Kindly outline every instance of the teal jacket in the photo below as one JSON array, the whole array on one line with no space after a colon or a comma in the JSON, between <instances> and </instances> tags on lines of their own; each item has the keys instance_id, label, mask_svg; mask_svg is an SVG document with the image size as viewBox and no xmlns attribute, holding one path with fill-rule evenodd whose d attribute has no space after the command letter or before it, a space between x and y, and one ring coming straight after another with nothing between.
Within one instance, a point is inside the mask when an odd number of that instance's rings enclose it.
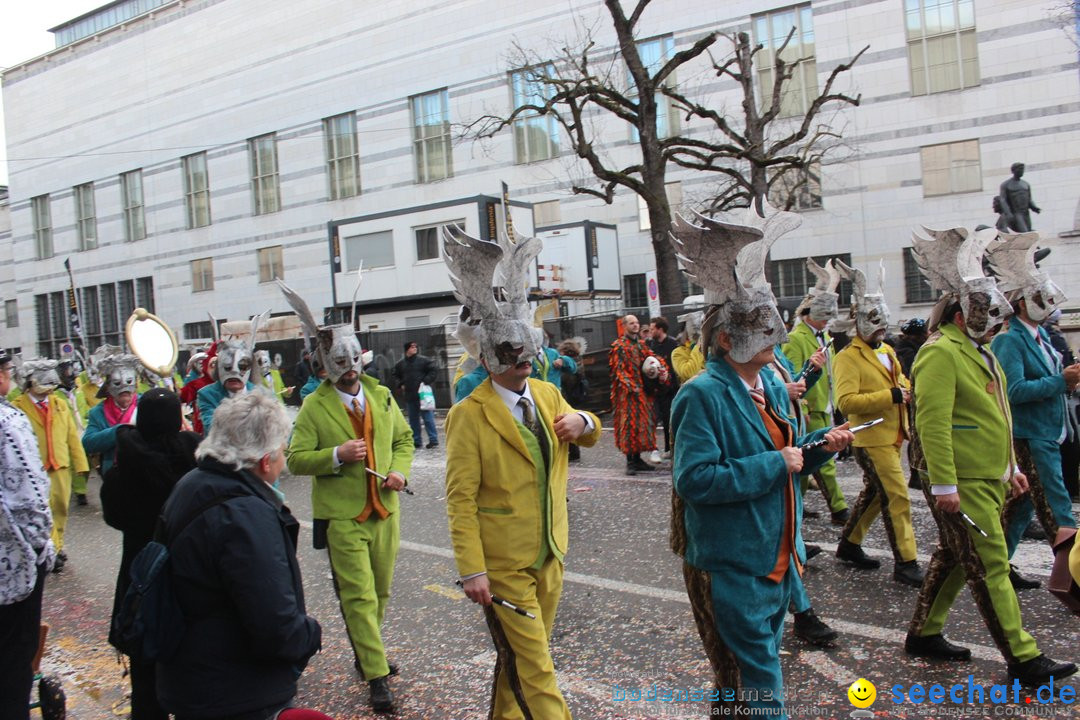
<instances>
[{"instance_id":1,"label":"teal jacket","mask_svg":"<svg viewBox=\"0 0 1080 720\"><path fill-rule=\"evenodd\" d=\"M703 372L682 386L672 405L672 420L675 437L674 487L683 502L687 544L686 559L693 567L709 571L732 569L758 578L772 572L780 547L784 518L783 500L785 483L791 486L796 504L796 527L802 526L802 503L797 476L789 475L781 453L777 451L753 401L734 369L724 359L710 357ZM787 390L772 372L761 372L768 403L786 418ZM805 452L804 473L812 472L833 456L821 448ZM825 429L795 439L800 445L824 435ZM795 545L800 560L805 558L805 550L800 532Z\"/></svg>"},{"instance_id":2,"label":"teal jacket","mask_svg":"<svg viewBox=\"0 0 1080 720\"><path fill-rule=\"evenodd\" d=\"M560 355L556 349L546 346L543 350L543 358L533 359L533 369L530 377L552 383L561 390L562 369L574 374L577 370L577 364L571 357ZM554 368L553 363L560 358L564 362L563 368Z\"/></svg>"},{"instance_id":3,"label":"teal jacket","mask_svg":"<svg viewBox=\"0 0 1080 720\"><path fill-rule=\"evenodd\" d=\"M104 402L101 402L89 410L87 425L82 437L83 448L87 455L99 454L101 458L101 473L103 474L109 470L115 462L117 442L116 438L119 425L110 426L105 416ZM137 404L139 395L132 400Z\"/></svg>"},{"instance_id":4,"label":"teal jacket","mask_svg":"<svg viewBox=\"0 0 1080 720\"><path fill-rule=\"evenodd\" d=\"M470 372L461 377L454 386L454 404L458 403L467 397L485 380L489 377L489 373L483 365L479 365Z\"/></svg>"},{"instance_id":5,"label":"teal jacket","mask_svg":"<svg viewBox=\"0 0 1080 720\"><path fill-rule=\"evenodd\" d=\"M203 426L204 435L209 435L215 411L228 394L221 382L217 381L200 389L196 396L196 402L199 413L199 418ZM250 381L245 384L247 393L252 391L256 388Z\"/></svg>"},{"instance_id":6,"label":"teal jacket","mask_svg":"<svg viewBox=\"0 0 1080 720\"><path fill-rule=\"evenodd\" d=\"M958 478L1001 480L1014 461L1006 388L999 388L981 354L964 332L952 323L946 323L920 348L912 369L917 396L915 422L925 457L930 483L937 485L956 485ZM1005 373L999 369L998 376L1005 383Z\"/></svg>"},{"instance_id":7,"label":"teal jacket","mask_svg":"<svg viewBox=\"0 0 1080 720\"><path fill-rule=\"evenodd\" d=\"M1066 385L1062 371L1050 365L1032 335L1019 318L1013 318L1007 332L1001 333L992 341L991 346L1006 375L1013 422L1013 434L1014 438L1056 440L1063 433L1066 411ZM1047 334L1040 326L1038 332L1049 353L1055 354Z\"/></svg>"}]
</instances>

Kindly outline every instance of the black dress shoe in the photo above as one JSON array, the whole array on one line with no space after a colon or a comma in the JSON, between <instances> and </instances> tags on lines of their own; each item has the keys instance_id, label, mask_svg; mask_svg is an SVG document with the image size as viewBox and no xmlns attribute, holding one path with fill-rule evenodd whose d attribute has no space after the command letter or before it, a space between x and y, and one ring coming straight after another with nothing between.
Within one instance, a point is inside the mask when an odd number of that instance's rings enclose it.
<instances>
[{"instance_id":1,"label":"black dress shoe","mask_svg":"<svg viewBox=\"0 0 1080 720\"><path fill-rule=\"evenodd\" d=\"M866 555L861 546L841 538L838 544L836 552L836 557L841 560L852 564L861 569L876 569L880 567L880 562Z\"/></svg>"},{"instance_id":2,"label":"black dress shoe","mask_svg":"<svg viewBox=\"0 0 1080 720\"><path fill-rule=\"evenodd\" d=\"M794 614L794 632L797 637L812 645L819 647L832 647L839 634L819 619L811 608L805 612Z\"/></svg>"},{"instance_id":3,"label":"black dress shoe","mask_svg":"<svg viewBox=\"0 0 1080 720\"><path fill-rule=\"evenodd\" d=\"M51 572L54 573L60 573L64 568L68 559L68 558L65 552L61 551L56 555L53 568Z\"/></svg>"},{"instance_id":4,"label":"black dress shoe","mask_svg":"<svg viewBox=\"0 0 1080 720\"><path fill-rule=\"evenodd\" d=\"M399 667L394 663L388 662L388 667L389 669L388 676L397 676L399 673ZM354 658L354 667L359 674L364 678L364 674L362 668L358 659Z\"/></svg>"},{"instance_id":5,"label":"black dress shoe","mask_svg":"<svg viewBox=\"0 0 1080 720\"><path fill-rule=\"evenodd\" d=\"M428 449L432 449L437 448L439 444L436 442L430 442L425 446L427 450Z\"/></svg>"},{"instance_id":6,"label":"black dress shoe","mask_svg":"<svg viewBox=\"0 0 1080 720\"><path fill-rule=\"evenodd\" d=\"M393 698L387 681L388 676L369 681L370 702L374 711L379 712L394 712L394 707Z\"/></svg>"},{"instance_id":7,"label":"black dress shoe","mask_svg":"<svg viewBox=\"0 0 1080 720\"><path fill-rule=\"evenodd\" d=\"M1010 680L1017 679L1022 685L1035 687L1059 679L1071 676L1077 672L1077 667L1075 663L1056 662L1042 654L1026 662L1008 664L1008 675Z\"/></svg>"},{"instance_id":8,"label":"black dress shoe","mask_svg":"<svg viewBox=\"0 0 1080 720\"><path fill-rule=\"evenodd\" d=\"M76 496L76 504L79 506L88 506L88 501L87 497L85 493L76 493L75 498Z\"/></svg>"},{"instance_id":9,"label":"black dress shoe","mask_svg":"<svg viewBox=\"0 0 1080 720\"><path fill-rule=\"evenodd\" d=\"M916 588L921 588L924 580L924 575L922 571L919 567L917 561L913 560L907 562L897 563L894 567L893 579L898 582Z\"/></svg>"},{"instance_id":10,"label":"black dress shoe","mask_svg":"<svg viewBox=\"0 0 1080 720\"><path fill-rule=\"evenodd\" d=\"M822 549L819 545L811 544L805 544L805 548L806 560L808 561L818 555L822 553Z\"/></svg>"},{"instance_id":11,"label":"black dress shoe","mask_svg":"<svg viewBox=\"0 0 1080 720\"><path fill-rule=\"evenodd\" d=\"M817 511L813 511L804 509L803 514L803 519L810 519L819 518L821 514Z\"/></svg>"},{"instance_id":12,"label":"black dress shoe","mask_svg":"<svg viewBox=\"0 0 1080 720\"><path fill-rule=\"evenodd\" d=\"M850 508L844 508L844 509L837 511L831 513L831 520L832 524L841 526L846 524L850 516Z\"/></svg>"},{"instance_id":13,"label":"black dress shoe","mask_svg":"<svg viewBox=\"0 0 1080 720\"><path fill-rule=\"evenodd\" d=\"M627 462L625 474L629 476L636 476L638 469L636 465L631 462Z\"/></svg>"},{"instance_id":14,"label":"black dress shoe","mask_svg":"<svg viewBox=\"0 0 1080 720\"><path fill-rule=\"evenodd\" d=\"M1041 582L1024 578L1018 572L1015 566L1010 565L1009 579L1015 590L1023 590L1040 588Z\"/></svg>"},{"instance_id":15,"label":"black dress shoe","mask_svg":"<svg viewBox=\"0 0 1080 720\"><path fill-rule=\"evenodd\" d=\"M948 641L940 634L925 636L920 636L909 633L906 638L905 645L905 652L911 656L954 661L970 661L971 653L970 649L953 644Z\"/></svg>"}]
</instances>

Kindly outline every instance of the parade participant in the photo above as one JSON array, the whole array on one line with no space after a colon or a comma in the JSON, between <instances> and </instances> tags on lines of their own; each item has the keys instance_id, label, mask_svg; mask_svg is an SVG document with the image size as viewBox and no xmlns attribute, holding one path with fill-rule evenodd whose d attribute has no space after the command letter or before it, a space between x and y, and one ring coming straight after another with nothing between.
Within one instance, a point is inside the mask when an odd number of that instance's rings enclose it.
<instances>
[{"instance_id":1,"label":"parade participant","mask_svg":"<svg viewBox=\"0 0 1080 720\"><path fill-rule=\"evenodd\" d=\"M901 337L897 340L894 348L905 377L910 377L911 369L917 353L928 337L926 321L921 318L913 318L900 324Z\"/></svg>"},{"instance_id":2,"label":"parade participant","mask_svg":"<svg viewBox=\"0 0 1080 720\"><path fill-rule=\"evenodd\" d=\"M205 433L198 407L198 391L214 383L214 376L217 360L216 353L218 343L214 343L205 353L200 353L196 355L202 357L194 364L200 374L196 378L188 380L180 391L179 396L183 404L191 408L191 422L193 430L200 434Z\"/></svg>"},{"instance_id":3,"label":"parade participant","mask_svg":"<svg viewBox=\"0 0 1080 720\"><path fill-rule=\"evenodd\" d=\"M214 372L215 382L207 385L197 391L196 402L200 420L205 433L208 434L212 426L214 410L227 397L234 397L245 394L255 388L254 384L249 380L253 364L252 350L248 344L237 340L218 341L216 348L216 366ZM251 337L256 337L253 331Z\"/></svg>"},{"instance_id":4,"label":"parade participant","mask_svg":"<svg viewBox=\"0 0 1080 720\"><path fill-rule=\"evenodd\" d=\"M679 383L682 384L704 369L705 360L700 344L700 331L704 314L703 310L695 309L678 316L677 320L684 325L681 335L681 344L672 351L672 366ZM684 299L684 308L696 307L702 296L695 296ZM692 307L691 300L695 301Z\"/></svg>"},{"instance_id":5,"label":"parade participant","mask_svg":"<svg viewBox=\"0 0 1080 720\"><path fill-rule=\"evenodd\" d=\"M970 660L971 650L950 643L941 635L949 611L966 580L994 641L1007 663L1008 676L1026 685L1036 685L1076 673L1076 664L1056 662L1041 654L1034 639L1023 629L1016 593L1009 581L1008 552L1000 517L1008 487L1015 496L1027 492L1027 479L1015 464L1005 375L987 344L1010 313L1009 303L981 267L983 254L998 232L993 228L972 232L965 228L937 231L924 228L925 234L915 231L913 255L933 289L943 293L929 320L931 336L921 348L913 368L916 386L915 423L923 457L916 463L924 477L924 492L939 528L940 543L929 564L904 645L909 655L949 660Z\"/></svg>"},{"instance_id":6,"label":"parade participant","mask_svg":"<svg viewBox=\"0 0 1080 720\"><path fill-rule=\"evenodd\" d=\"M609 351L609 364L611 384L610 399L613 412L614 433L616 446L627 458L626 475L635 475L640 471L649 471L654 468L641 459L641 452L656 452L655 427L653 416L653 396L647 392L642 366L647 357L656 357L639 337L641 327L637 317L633 315L626 315L623 319L623 336L613 343ZM660 386L670 385L669 370L661 359L661 365L658 379Z\"/></svg>"},{"instance_id":7,"label":"parade participant","mask_svg":"<svg viewBox=\"0 0 1080 720\"><path fill-rule=\"evenodd\" d=\"M88 460L82 446L74 417L66 401L53 395L60 382L56 371L57 361L49 359L37 359L24 362L18 371L23 392L11 403L27 416L36 436L40 459L49 477L49 503L53 521L52 538L57 554L53 572L60 572L68 561L64 549L64 539L69 511L73 474L84 474L89 472Z\"/></svg>"},{"instance_id":8,"label":"parade participant","mask_svg":"<svg viewBox=\"0 0 1080 720\"><path fill-rule=\"evenodd\" d=\"M96 365L103 376L103 384L98 394L105 400L90 411L87 427L82 438L82 446L88 454L101 455L101 469L102 475L111 468L115 460L116 444L116 433L119 426L135 423L138 398L136 391L136 370L140 363L134 355L117 353L102 360Z\"/></svg>"},{"instance_id":9,"label":"parade participant","mask_svg":"<svg viewBox=\"0 0 1080 720\"><path fill-rule=\"evenodd\" d=\"M106 357L122 353L122 347L106 344L101 346L87 358L86 368L78 375L76 382L78 390L79 408L84 427L88 424L90 410L102 402L99 392L104 382L103 376L97 365Z\"/></svg>"},{"instance_id":10,"label":"parade participant","mask_svg":"<svg viewBox=\"0 0 1080 720\"><path fill-rule=\"evenodd\" d=\"M317 367L325 370L328 376L304 402L296 419L288 453L288 469L295 475L312 475L312 510L315 523L323 529L336 591L359 672L368 683L371 706L378 712L392 712L395 703L387 679L398 671L387 659L382 636L382 624L389 596L400 538L399 492L405 488L413 457L413 434L388 388L362 372L362 350L351 324L319 327L304 301L283 283L278 282L308 335L316 342Z\"/></svg>"},{"instance_id":11,"label":"parade participant","mask_svg":"<svg viewBox=\"0 0 1080 720\"><path fill-rule=\"evenodd\" d=\"M315 391L327 376L327 371L323 368L317 365L317 362L313 360L313 365L314 371L308 378L306 382L300 391L301 402L309 395Z\"/></svg>"},{"instance_id":12,"label":"parade participant","mask_svg":"<svg viewBox=\"0 0 1080 720\"><path fill-rule=\"evenodd\" d=\"M651 335L646 344L649 349L666 363L667 367L671 368L673 351L679 346L678 342L668 334L668 324L666 318L659 316L649 320ZM679 381L677 376L671 378L668 384L658 388L655 397L655 408L658 421L663 423L664 433L664 447L663 458L667 459L671 457L670 409L672 400L679 387Z\"/></svg>"},{"instance_id":13,"label":"parade participant","mask_svg":"<svg viewBox=\"0 0 1080 720\"><path fill-rule=\"evenodd\" d=\"M543 338L543 345L539 354L533 361L533 370L530 377L551 383L561 390L562 376L563 369L573 374L577 369L577 363L570 357L562 354L557 349L550 346L551 335L540 328Z\"/></svg>"},{"instance_id":14,"label":"parade participant","mask_svg":"<svg viewBox=\"0 0 1080 720\"><path fill-rule=\"evenodd\" d=\"M1033 513L1039 520L1052 547L1057 547L1076 532L1076 522L1062 472L1061 445L1067 438L1066 395L1074 391L1080 383L1080 364L1065 366L1041 325L1066 298L1060 288L1035 263L1035 247L1040 235L1034 232L1017 235L1002 234L1003 241L987 253L992 268L999 276L998 286L1011 301L1014 314L1006 331L998 334L990 345L1005 374L1013 423L1013 437L1020 468L1028 480L1030 492L1006 501L1002 517L1009 557L1013 556ZM1037 582L1024 579L1013 569L1010 576L1017 589L1037 587Z\"/></svg>"},{"instance_id":15,"label":"parade participant","mask_svg":"<svg viewBox=\"0 0 1080 720\"><path fill-rule=\"evenodd\" d=\"M806 557L800 530L802 502L796 484L797 473L815 468L850 442L851 434L845 427L819 430L800 438L787 417L788 392L771 371L761 372L773 360L774 346L787 336L764 272L764 261L774 240L802 222L798 215L775 210L763 198L764 216L749 208L745 220L698 218L698 227L678 217L671 232L675 248L692 280L705 287L707 308L701 340L708 349L705 371L683 385L672 408L675 448L672 546L684 559L684 575L694 616L718 687L735 689L736 705L784 718L780 643L795 575L801 572ZM804 452L799 445L822 438L827 445Z\"/></svg>"},{"instance_id":16,"label":"parade participant","mask_svg":"<svg viewBox=\"0 0 1080 720\"><path fill-rule=\"evenodd\" d=\"M427 448L432 449L439 445L433 410L420 408L419 388L421 384L432 385L435 381L437 367L432 359L419 354L418 344L414 341L405 341L404 346L404 357L395 364L392 373L399 395L406 405L408 414L408 421L413 433L415 449L423 447L421 425L421 419L427 433L428 441Z\"/></svg>"},{"instance_id":17,"label":"parade participant","mask_svg":"<svg viewBox=\"0 0 1080 720\"><path fill-rule=\"evenodd\" d=\"M861 545L872 523L880 514L894 558L893 580L914 587L920 587L924 578L916 560L917 551L911 516L911 505L901 459L901 447L909 435L910 385L893 348L883 341L888 326L889 312L884 297L884 264L879 272L879 293L868 293L865 273L836 260L840 274L854 285L849 317L833 322L834 329L852 336L851 343L838 353L833 362L834 392L838 408L856 426L881 417L883 422L858 434L853 443L855 458L863 472L863 489L841 534L835 556L861 569L877 569L880 561L866 555Z\"/></svg>"},{"instance_id":18,"label":"parade participant","mask_svg":"<svg viewBox=\"0 0 1080 720\"><path fill-rule=\"evenodd\" d=\"M161 706L179 719L221 720L268 719L289 720L299 678L310 658L321 648L321 627L306 611L301 573L296 554L299 524L273 487L285 465L284 450L291 429L286 409L264 393L251 393L222 401L209 434L196 451L198 466L178 481L162 511L162 531L168 548L172 588L184 619L183 635L175 656L157 664L157 688Z\"/></svg>"},{"instance_id":19,"label":"parade participant","mask_svg":"<svg viewBox=\"0 0 1080 720\"><path fill-rule=\"evenodd\" d=\"M832 338L826 328L838 315L838 296L836 292L840 277L831 260L821 267L811 258L807 258L807 269L818 279L794 313L801 321L794 326L782 349L794 368L801 368L813 353L824 348L826 360L823 378L803 398L807 431L812 431L833 425L833 407ZM850 514L846 500L836 480L836 463L831 459L814 473L816 483L826 499L834 526L846 524ZM804 495L809 485L809 475L804 475L800 485Z\"/></svg>"},{"instance_id":20,"label":"parade participant","mask_svg":"<svg viewBox=\"0 0 1080 720\"><path fill-rule=\"evenodd\" d=\"M275 398L282 402L289 397L295 389L294 385L286 387L280 372L273 364L269 352L265 350L255 350L254 355L254 361L257 372L255 377L263 387L272 393Z\"/></svg>"},{"instance_id":21,"label":"parade participant","mask_svg":"<svg viewBox=\"0 0 1080 720\"><path fill-rule=\"evenodd\" d=\"M476 338L476 321L468 307L460 306L458 324L453 335L465 350L458 364L453 381L454 395L454 402L457 403L466 397L489 376L487 370L479 360L480 349Z\"/></svg>"},{"instance_id":22,"label":"parade participant","mask_svg":"<svg viewBox=\"0 0 1080 720\"><path fill-rule=\"evenodd\" d=\"M43 581L55 561L55 549L51 539L52 521L49 508L50 482L42 467L36 437L26 416L5 399L12 386L13 363L11 355L0 351L0 568L0 648L0 705L6 717L29 720L29 699L33 683L33 659L39 645Z\"/></svg>"},{"instance_id":23,"label":"parade participant","mask_svg":"<svg viewBox=\"0 0 1080 720\"><path fill-rule=\"evenodd\" d=\"M541 246L537 238L520 238L508 247L519 271L504 274L506 301L497 303L492 294L495 269L504 251L497 243L471 238L456 228L446 229L444 248L456 295L480 321L476 329L481 361L492 375L463 400L452 407L447 417L447 511L455 562L467 597L482 605L497 653L490 718L571 718L558 684L548 645L562 588L564 556L568 538L566 493L568 446L572 441L591 447L601 436L600 420L593 415L575 411L551 384L528 379L539 346L530 321L524 277ZM492 604L495 595L536 617L530 618Z\"/></svg>"},{"instance_id":24,"label":"parade participant","mask_svg":"<svg viewBox=\"0 0 1080 720\"><path fill-rule=\"evenodd\" d=\"M58 361L57 370L59 385L55 394L67 403L72 412L72 416L76 424L77 431L81 435L85 428L86 422L82 415L79 398L80 394L77 384L78 369L73 359L67 358ZM84 506L88 505L87 492L87 482L88 474L79 473L72 478L72 489L78 506Z\"/></svg>"}]
</instances>

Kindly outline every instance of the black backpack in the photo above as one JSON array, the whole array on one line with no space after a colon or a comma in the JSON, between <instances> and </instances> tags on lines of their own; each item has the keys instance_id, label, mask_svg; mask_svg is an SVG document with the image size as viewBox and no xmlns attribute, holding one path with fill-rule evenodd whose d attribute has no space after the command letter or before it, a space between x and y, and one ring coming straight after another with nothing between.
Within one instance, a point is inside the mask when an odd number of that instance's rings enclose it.
<instances>
[{"instance_id":1,"label":"black backpack","mask_svg":"<svg viewBox=\"0 0 1080 720\"><path fill-rule=\"evenodd\" d=\"M135 557L130 568L130 584L112 621L108 641L124 654L139 660L167 662L176 654L183 636L185 627L183 614L174 592L169 551L164 541L163 517L159 516L154 538ZM211 507L238 496L234 495L220 495L197 508L180 527L173 539L179 536L195 518Z\"/></svg>"}]
</instances>

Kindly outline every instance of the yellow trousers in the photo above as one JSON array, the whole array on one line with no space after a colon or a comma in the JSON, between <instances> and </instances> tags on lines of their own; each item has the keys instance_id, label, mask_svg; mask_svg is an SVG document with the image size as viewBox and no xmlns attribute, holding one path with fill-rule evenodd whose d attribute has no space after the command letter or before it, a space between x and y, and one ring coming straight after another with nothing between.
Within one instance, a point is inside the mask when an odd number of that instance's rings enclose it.
<instances>
[{"instance_id":1,"label":"yellow trousers","mask_svg":"<svg viewBox=\"0 0 1080 720\"><path fill-rule=\"evenodd\" d=\"M62 552L64 545L64 536L69 513L70 499L72 488L72 471L68 468L60 468L60 469L48 472L50 483L50 494L49 501L53 522L52 539L57 552Z\"/></svg>"},{"instance_id":2,"label":"yellow trousers","mask_svg":"<svg viewBox=\"0 0 1080 720\"><path fill-rule=\"evenodd\" d=\"M902 470L899 445L868 447L854 447L853 453L864 474L864 487L855 504L850 518L843 532L843 537L857 545L861 544L873 522L884 509L883 522L896 563L916 560L916 544L912 528L911 505L908 493L907 480Z\"/></svg>"},{"instance_id":3,"label":"yellow trousers","mask_svg":"<svg viewBox=\"0 0 1080 720\"><path fill-rule=\"evenodd\" d=\"M490 717L496 720L521 720L527 711L531 718L549 720L570 720L571 715L559 688L549 648L549 641L562 587L563 563L551 556L539 570L487 571L492 593L535 615L534 620L499 606L485 607L485 615L497 652L497 659L494 677L493 705Z\"/></svg>"}]
</instances>

